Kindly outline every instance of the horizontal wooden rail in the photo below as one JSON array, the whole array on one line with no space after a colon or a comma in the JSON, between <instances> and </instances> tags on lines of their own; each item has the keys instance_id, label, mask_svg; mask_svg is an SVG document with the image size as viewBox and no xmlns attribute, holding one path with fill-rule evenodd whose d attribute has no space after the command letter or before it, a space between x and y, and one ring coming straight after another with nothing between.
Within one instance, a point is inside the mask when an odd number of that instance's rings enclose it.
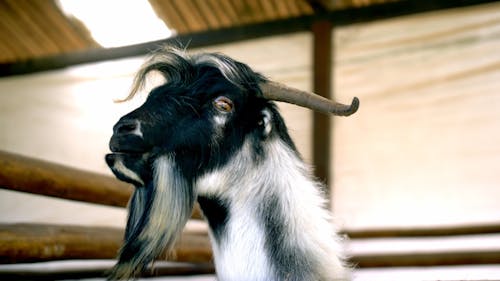
<instances>
[{"instance_id":1,"label":"horizontal wooden rail","mask_svg":"<svg viewBox=\"0 0 500 281\"><path fill-rule=\"evenodd\" d=\"M438 266L461 265L495 264L500 264L500 250L495 250L487 251L481 250L479 251L446 251L419 253L408 253L386 254L382 253L378 254L360 255L353 256L350 262L356 267L362 268L383 267L404 267L427 266Z\"/></svg>"},{"instance_id":2,"label":"horizontal wooden rail","mask_svg":"<svg viewBox=\"0 0 500 281\"><path fill-rule=\"evenodd\" d=\"M132 192L132 187L110 176L84 171L49 162L15 154L0 151L0 188L13 190L67 199L114 206L125 207ZM398 228L347 230L343 233L354 239L363 238L440 236L500 233L500 223L496 224L460 225L455 226L418 228ZM192 218L201 220L202 216L199 206L195 207Z\"/></svg>"},{"instance_id":3,"label":"horizontal wooden rail","mask_svg":"<svg viewBox=\"0 0 500 281\"><path fill-rule=\"evenodd\" d=\"M0 266L0 280L4 281L17 280L38 280L36 281L47 280L78 279L89 278L103 278L112 268L114 261L102 260L97 261L79 262L58 261L57 265L53 262L43 262L39 264L21 264L15 267L9 266ZM185 275L190 275L211 274L215 272L214 263L183 263L155 262L151 269L142 274L143 277L163 276L172 275L178 276Z\"/></svg>"},{"instance_id":4,"label":"horizontal wooden rail","mask_svg":"<svg viewBox=\"0 0 500 281\"><path fill-rule=\"evenodd\" d=\"M26 192L73 200L122 207L126 206L132 191L132 186L119 181L112 177L80 170L49 162L6 152L0 151L0 187L13 190Z\"/></svg>"},{"instance_id":5,"label":"horizontal wooden rail","mask_svg":"<svg viewBox=\"0 0 500 281\"><path fill-rule=\"evenodd\" d=\"M126 206L133 190L132 186L118 180L113 177L81 170L45 161L2 151L0 151L0 188L1 188L66 199L113 206L124 207ZM198 219L202 218L201 211L197 205L193 213L193 218Z\"/></svg>"},{"instance_id":6,"label":"horizontal wooden rail","mask_svg":"<svg viewBox=\"0 0 500 281\"><path fill-rule=\"evenodd\" d=\"M37 224L9 224L0 226L0 263L21 263L73 259L111 259L115 258L122 243L123 230L114 228L100 227L66 226ZM206 233L185 232L176 244L170 261L198 263L212 261L212 254L209 239Z\"/></svg>"},{"instance_id":7,"label":"horizontal wooden rail","mask_svg":"<svg viewBox=\"0 0 500 281\"><path fill-rule=\"evenodd\" d=\"M16 224L12 225L0 225L0 263L38 262L43 261L71 259L105 259L114 258L121 244L123 233L121 229L71 226ZM0 187L15 190L75 200L122 207L126 205L132 190L130 186L111 177L83 171L48 162L0 151ZM489 251L412 253L356 255L352 257L352 262L360 267L409 266L500 263L500 252L493 250ZM500 233L500 225L491 224L487 225L455 226L408 229L350 230L344 232L352 239L374 238L443 236ZM205 263L210 262L212 258L210 244L206 233L185 233L176 247L174 261ZM196 217L201 217L198 210Z\"/></svg>"},{"instance_id":8,"label":"horizontal wooden rail","mask_svg":"<svg viewBox=\"0 0 500 281\"><path fill-rule=\"evenodd\" d=\"M15 263L38 262L55 260L78 259L111 259L115 257L122 241L123 230L113 228L68 226L21 224L13 224L9 225L0 225L0 263ZM424 252L384 253L363 253L353 254L350 261L357 267L416 266L454 265L475 264L493 264L500 263L500 251L497 247L492 249L464 250L440 250ZM172 257L167 260L180 262L199 263L210 263L212 259L211 247L207 233L203 231L199 232L185 232L179 240L176 246Z\"/></svg>"},{"instance_id":9,"label":"horizontal wooden rail","mask_svg":"<svg viewBox=\"0 0 500 281\"><path fill-rule=\"evenodd\" d=\"M489 224L463 225L442 226L426 227L404 228L391 228L369 229L347 230L342 232L352 239L377 238L386 238L409 237L427 237L446 236L469 235L489 234L500 233L500 223L496 224L491 223Z\"/></svg>"}]
</instances>

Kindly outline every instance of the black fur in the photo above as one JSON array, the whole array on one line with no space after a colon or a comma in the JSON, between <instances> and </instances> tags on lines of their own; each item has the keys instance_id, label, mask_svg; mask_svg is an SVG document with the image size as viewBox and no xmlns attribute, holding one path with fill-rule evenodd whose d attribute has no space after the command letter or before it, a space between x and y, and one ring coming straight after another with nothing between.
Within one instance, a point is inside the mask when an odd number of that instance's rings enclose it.
<instances>
[{"instance_id":1,"label":"black fur","mask_svg":"<svg viewBox=\"0 0 500 281\"><path fill-rule=\"evenodd\" d=\"M229 207L229 202L219 197L211 196L198 196L198 201L203 212L208 221L209 225L214 237L219 243L223 240L227 222L228 222L230 216Z\"/></svg>"},{"instance_id":2,"label":"black fur","mask_svg":"<svg viewBox=\"0 0 500 281\"><path fill-rule=\"evenodd\" d=\"M314 261L306 259L307 255L302 250L298 248L296 243L293 245L288 244L289 238L287 235L288 232L286 223L285 214L281 213L281 203L277 195L272 195L259 207L259 212L264 228L266 240L265 243L266 250L270 261L273 261L274 270L276 275L272 280L294 281L311 280L316 280L311 274L313 267Z\"/></svg>"},{"instance_id":3,"label":"black fur","mask_svg":"<svg viewBox=\"0 0 500 281\"><path fill-rule=\"evenodd\" d=\"M147 186L141 187L136 191L132 198L130 209L139 206L133 206L139 202L135 201L140 198L143 202L144 213L139 216L131 212L129 215L125 232L125 239L124 244L120 250L118 263L126 263L132 261L136 253L140 252L144 242L139 238L142 230L151 218L150 213L150 208L144 207L150 205L155 195L154 189L151 182ZM142 264L138 264L136 271L141 273L147 265L148 265L156 255L152 255L151 259Z\"/></svg>"},{"instance_id":4,"label":"black fur","mask_svg":"<svg viewBox=\"0 0 500 281\"><path fill-rule=\"evenodd\" d=\"M219 54L212 54L208 56L228 64L234 69L236 74L229 80L217 66L209 60L195 59L190 60L172 53L169 63L153 63L141 72L144 77L149 71L156 70L165 76L168 82L152 90L144 104L135 110L121 118L115 128L121 123L128 123L132 120L140 120L144 139L138 139L136 135L115 133L110 140L110 150L117 152L134 152L126 157L142 152L149 153L150 158L167 153L175 154L177 164L187 180L193 181L197 176L226 164L230 157L240 148L247 137L254 137L260 140L262 129L260 124L262 109L269 108L278 119L278 129L281 133L286 131L284 124L279 116L273 102L261 98L259 83L265 80L260 74L254 72L247 66ZM216 113L211 101L222 95L233 101L235 110L227 116L230 120L224 130L222 138L215 142L211 141L216 132L210 118ZM140 175L150 175L150 165L138 165L130 164L130 168ZM289 135L285 133L284 140L294 147ZM254 147L259 153L259 146Z\"/></svg>"}]
</instances>

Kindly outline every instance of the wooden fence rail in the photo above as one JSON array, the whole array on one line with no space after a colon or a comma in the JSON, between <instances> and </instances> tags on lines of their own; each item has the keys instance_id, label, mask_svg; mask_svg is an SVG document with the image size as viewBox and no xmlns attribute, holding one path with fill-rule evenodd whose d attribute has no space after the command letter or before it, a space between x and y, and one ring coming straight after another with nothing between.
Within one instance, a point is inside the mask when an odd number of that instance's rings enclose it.
<instances>
[{"instance_id":1,"label":"wooden fence rail","mask_svg":"<svg viewBox=\"0 0 500 281\"><path fill-rule=\"evenodd\" d=\"M358 268L401 267L439 266L462 265L496 264L500 264L500 250L494 250L488 251L482 250L476 251L431 251L423 253L400 253L394 254L382 253L352 256L351 262Z\"/></svg>"},{"instance_id":2,"label":"wooden fence rail","mask_svg":"<svg viewBox=\"0 0 500 281\"><path fill-rule=\"evenodd\" d=\"M0 151L0 188L66 199L120 207L126 207L133 188L128 184L119 181L113 177L80 170L66 166L11 153ZM343 232L351 238L409 237L482 234L493 233L500 233L500 223L496 224L488 224L464 226L455 226L419 228L409 228L405 229L399 228L348 230ZM202 219L200 208L196 206L192 218L197 219Z\"/></svg>"},{"instance_id":3,"label":"wooden fence rail","mask_svg":"<svg viewBox=\"0 0 500 281\"><path fill-rule=\"evenodd\" d=\"M4 266L0 266L0 280L5 281L24 281L28 280L35 281L45 281L74 279L97 278L105 278L107 274L112 268L114 261L108 260L101 260L97 261L75 261L58 261L57 265L53 262L44 262L36 264L22 264L15 267ZM188 275L213 274L215 270L213 263L183 263L155 262L153 267L142 274L142 277L149 277L175 275L175 276Z\"/></svg>"},{"instance_id":4,"label":"wooden fence rail","mask_svg":"<svg viewBox=\"0 0 500 281\"><path fill-rule=\"evenodd\" d=\"M60 225L36 224L6 224L0 226L0 263L6 264L49 261L54 260L79 259L112 259L116 257L123 240L123 230L109 227L91 227ZM175 246L173 255L167 259L171 261L197 263L210 262L212 258L210 243L207 233L199 232L184 232Z\"/></svg>"},{"instance_id":5,"label":"wooden fence rail","mask_svg":"<svg viewBox=\"0 0 500 281\"><path fill-rule=\"evenodd\" d=\"M114 228L102 227L93 227L29 224L9 224L0 226L0 263L19 263L74 259L114 259L122 242L123 230ZM500 263L500 251L497 247L490 250L463 250L459 251L443 250L413 253L387 253L353 254L350 261L358 267L410 266L481 264L491 264ZM200 263L209 263L213 260L210 242L207 233L203 231L193 232L185 231L175 246L173 255L166 260L179 262Z\"/></svg>"},{"instance_id":6,"label":"wooden fence rail","mask_svg":"<svg viewBox=\"0 0 500 281\"><path fill-rule=\"evenodd\" d=\"M0 187L8 189L38 194L67 199L120 207L126 206L132 191L132 187L109 176L84 171L45 161L6 152L0 151Z\"/></svg>"},{"instance_id":7,"label":"wooden fence rail","mask_svg":"<svg viewBox=\"0 0 500 281\"><path fill-rule=\"evenodd\" d=\"M125 207L131 195L133 188L131 185L121 182L113 177L81 170L46 161L2 151L0 151L0 188L1 188L60 198L99 204L112 206ZM203 218L198 205L193 212L192 218L197 219Z\"/></svg>"},{"instance_id":8,"label":"wooden fence rail","mask_svg":"<svg viewBox=\"0 0 500 281\"><path fill-rule=\"evenodd\" d=\"M9 224L0 226L0 263L6 264L75 259L114 259L122 242L123 230L114 228L29 224ZM99 204L125 207L132 192L132 187L119 181L112 177L83 171L44 161L0 151L0 187L13 190ZM447 251L390 254L386 253L359 254L351 256L351 262L358 267L411 266L478 264L500 263L500 249L491 250ZM454 226L411 229L384 229L348 230L343 232L352 239L379 238L444 236L500 233L500 224L484 225ZM205 273L213 271L211 246L206 232L184 232L176 245L173 256L167 260L172 261L194 263L194 265L178 266L179 274L191 272ZM0 279L18 276L23 272L7 271L0 267ZM57 276L68 272L45 273L41 272L32 272L33 276ZM174 274L175 269L160 266L157 273ZM87 273L94 276L102 275L104 271L99 269ZM193 218L202 218L198 208L194 213ZM75 274L79 271L75 269L68 274Z\"/></svg>"},{"instance_id":9,"label":"wooden fence rail","mask_svg":"<svg viewBox=\"0 0 500 281\"><path fill-rule=\"evenodd\" d=\"M457 225L441 226L425 227L403 228L394 228L368 229L344 230L343 233L352 239L367 239L376 238L421 237L455 236L460 235L470 235L493 234L500 233L500 223L489 223L491 224L481 223L483 224L469 225Z\"/></svg>"}]
</instances>

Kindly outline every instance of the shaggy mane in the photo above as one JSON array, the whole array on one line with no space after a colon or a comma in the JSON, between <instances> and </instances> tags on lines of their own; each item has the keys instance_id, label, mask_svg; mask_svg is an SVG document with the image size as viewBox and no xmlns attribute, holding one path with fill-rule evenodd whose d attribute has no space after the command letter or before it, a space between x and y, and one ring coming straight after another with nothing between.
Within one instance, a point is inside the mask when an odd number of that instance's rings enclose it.
<instances>
[{"instance_id":1,"label":"shaggy mane","mask_svg":"<svg viewBox=\"0 0 500 281\"><path fill-rule=\"evenodd\" d=\"M265 77L258 73L256 73L247 66L219 53L205 53L190 55L184 50L171 47L167 47L155 52L143 65L135 76L130 93L123 101L131 100L134 96L144 88L149 73L155 71L160 73L165 80L164 84L169 83L177 84L187 86L197 80L200 70L206 67L210 67L219 70L223 77L236 86L241 89L248 89L257 90L259 82L268 81Z\"/></svg>"}]
</instances>

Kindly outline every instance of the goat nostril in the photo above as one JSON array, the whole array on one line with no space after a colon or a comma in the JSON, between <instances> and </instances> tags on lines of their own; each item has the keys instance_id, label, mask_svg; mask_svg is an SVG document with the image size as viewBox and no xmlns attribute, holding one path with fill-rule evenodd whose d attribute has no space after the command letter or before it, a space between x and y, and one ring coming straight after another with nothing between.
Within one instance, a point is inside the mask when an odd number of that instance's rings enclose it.
<instances>
[{"instance_id":1,"label":"goat nostril","mask_svg":"<svg viewBox=\"0 0 500 281\"><path fill-rule=\"evenodd\" d=\"M136 128L136 126L132 124L128 124L126 125L125 125L121 127L120 127L119 131L122 132L130 132L135 130Z\"/></svg>"},{"instance_id":2,"label":"goat nostril","mask_svg":"<svg viewBox=\"0 0 500 281\"><path fill-rule=\"evenodd\" d=\"M118 123L115 128L115 133L121 134L125 134L132 133L136 130L138 126L136 121L134 120L129 121L127 120L128 121L123 121Z\"/></svg>"}]
</instances>

